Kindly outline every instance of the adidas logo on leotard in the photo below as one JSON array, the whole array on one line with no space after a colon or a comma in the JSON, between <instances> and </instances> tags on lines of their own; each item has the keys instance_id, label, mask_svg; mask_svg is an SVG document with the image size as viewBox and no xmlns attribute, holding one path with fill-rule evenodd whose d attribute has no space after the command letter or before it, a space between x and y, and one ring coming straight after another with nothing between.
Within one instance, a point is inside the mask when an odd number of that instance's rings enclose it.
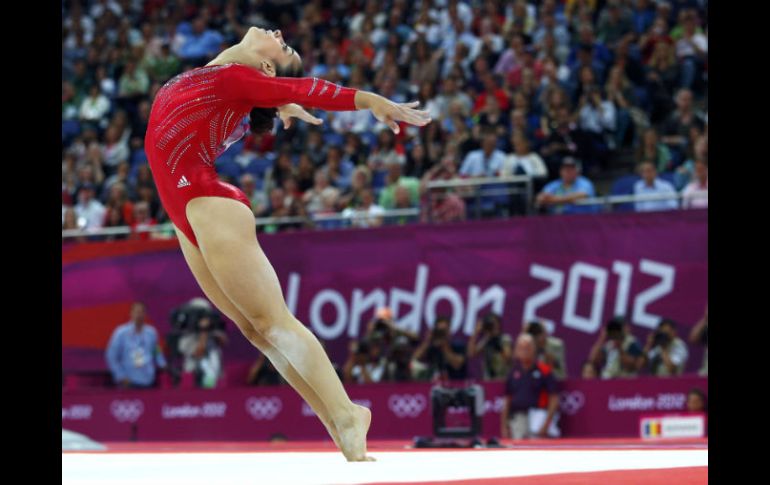
<instances>
[{"instance_id":1,"label":"adidas logo on leotard","mask_svg":"<svg viewBox=\"0 0 770 485\"><path fill-rule=\"evenodd\" d=\"M185 178L187 177L183 176L179 179L177 186L177 188L181 188L184 187L189 186L192 184Z\"/></svg>"}]
</instances>

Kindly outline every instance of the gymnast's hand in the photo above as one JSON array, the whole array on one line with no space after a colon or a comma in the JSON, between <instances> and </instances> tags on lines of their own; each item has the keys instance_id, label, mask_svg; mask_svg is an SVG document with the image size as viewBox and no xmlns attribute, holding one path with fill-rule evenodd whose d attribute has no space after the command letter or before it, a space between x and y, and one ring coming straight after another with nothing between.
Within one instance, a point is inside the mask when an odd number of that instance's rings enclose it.
<instances>
[{"instance_id":1,"label":"gymnast's hand","mask_svg":"<svg viewBox=\"0 0 770 485\"><path fill-rule=\"evenodd\" d=\"M355 99L355 104L358 109L369 109L375 117L392 129L394 133L398 134L400 130L397 122L402 121L415 126L426 126L431 120L430 115L427 111L414 109L420 104L416 101L407 103L396 103L376 94L364 91L357 91Z\"/></svg>"},{"instance_id":2,"label":"gymnast's hand","mask_svg":"<svg viewBox=\"0 0 770 485\"><path fill-rule=\"evenodd\" d=\"M323 120L315 117L306 111L304 108L297 104L292 103L277 107L278 115L283 123L285 129L290 128L292 123L291 118L297 118L313 125L319 125L323 123Z\"/></svg>"}]
</instances>

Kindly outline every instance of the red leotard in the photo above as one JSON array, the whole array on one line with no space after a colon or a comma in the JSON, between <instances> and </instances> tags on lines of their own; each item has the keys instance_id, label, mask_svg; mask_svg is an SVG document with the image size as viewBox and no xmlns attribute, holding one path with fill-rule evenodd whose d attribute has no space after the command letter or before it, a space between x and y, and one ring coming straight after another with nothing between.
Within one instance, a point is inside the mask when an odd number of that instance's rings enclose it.
<instances>
[{"instance_id":1,"label":"red leotard","mask_svg":"<svg viewBox=\"0 0 770 485\"><path fill-rule=\"evenodd\" d=\"M219 180L214 167L214 160L236 137L242 135L241 122L253 107L267 108L296 103L305 107L337 111L355 110L354 96L357 90L314 78L270 78L254 68L239 63L198 68L181 74L167 82L158 92L153 103L145 141L145 150L161 201L170 219L197 248L197 239L187 219L185 209L188 202L196 197L211 196L231 198L242 202L251 208L249 200L239 188Z\"/></svg>"}]
</instances>

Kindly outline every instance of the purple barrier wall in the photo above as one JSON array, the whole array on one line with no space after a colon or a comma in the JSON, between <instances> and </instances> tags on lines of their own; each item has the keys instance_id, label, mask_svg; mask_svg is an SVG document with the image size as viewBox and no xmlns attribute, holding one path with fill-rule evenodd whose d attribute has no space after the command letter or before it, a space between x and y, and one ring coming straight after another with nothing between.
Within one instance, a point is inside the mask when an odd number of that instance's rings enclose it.
<instances>
[{"instance_id":1,"label":"purple barrier wall","mask_svg":"<svg viewBox=\"0 0 770 485\"><path fill-rule=\"evenodd\" d=\"M266 440L274 433L283 433L290 440L320 439L326 437L326 432L311 410L291 388L280 386L221 390L119 391L68 392L62 395L62 427L85 434L93 439L107 441L127 441L132 439L152 441L197 440ZM708 379L696 377L681 377L668 379L642 378L632 380L594 381L572 380L565 382L561 394L561 427L564 437L637 437L639 432L639 417L645 414L677 413L685 410L687 392L694 386L708 392ZM369 435L370 439L405 439L432 434L430 403L430 383L409 384L375 384L367 386L347 386L351 399L372 409L373 419ZM486 412L483 419L483 436L499 436L502 383L484 383Z\"/></svg>"},{"instance_id":2,"label":"purple barrier wall","mask_svg":"<svg viewBox=\"0 0 770 485\"><path fill-rule=\"evenodd\" d=\"M390 305L400 326L422 332L437 314L451 314L454 335L464 339L472 332L477 317L490 309L502 313L505 331L516 335L523 321L537 316L546 320L555 335L565 340L569 375L576 376L600 328L612 315L622 313L630 316L635 334L642 339L664 314L680 322L679 334L684 338L702 314L708 295L707 211L680 211L663 213L518 218L437 226L421 225L362 230L291 233L259 236L262 245L277 271L289 306L327 345L330 356L339 363L345 360L348 339L360 336L377 306ZM202 294L185 265L181 252L167 242L147 243L143 251L114 257L79 257L62 265L64 369L104 368L103 349L112 328L128 318L128 303L135 298L147 302L149 315L162 334L169 330L168 311L186 300ZM229 360L254 359L254 349L232 328L233 337L225 355ZM686 370L698 369L703 351L693 345Z\"/></svg>"}]
</instances>

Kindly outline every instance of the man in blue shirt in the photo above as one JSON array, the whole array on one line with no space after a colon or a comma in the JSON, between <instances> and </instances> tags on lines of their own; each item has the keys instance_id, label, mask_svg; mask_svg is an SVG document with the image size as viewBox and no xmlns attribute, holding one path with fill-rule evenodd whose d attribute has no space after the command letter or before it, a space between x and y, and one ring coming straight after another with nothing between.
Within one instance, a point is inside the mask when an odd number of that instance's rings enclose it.
<instances>
[{"instance_id":1,"label":"man in blue shirt","mask_svg":"<svg viewBox=\"0 0 770 485\"><path fill-rule=\"evenodd\" d=\"M205 21L201 16L193 21L191 26L180 24L178 32L185 36L183 44L179 48L178 56L185 60L192 59L199 59L216 55L221 49L221 45L225 38L218 32L214 30L207 29Z\"/></svg>"},{"instance_id":2,"label":"man in blue shirt","mask_svg":"<svg viewBox=\"0 0 770 485\"><path fill-rule=\"evenodd\" d=\"M560 179L548 183L536 198L535 202L537 206L547 208L550 214L558 214L594 213L600 208L596 205L575 205L574 202L581 199L595 197L595 191L592 182L579 174L577 161L571 157L565 157L562 161L560 169Z\"/></svg>"},{"instance_id":3,"label":"man in blue shirt","mask_svg":"<svg viewBox=\"0 0 770 485\"><path fill-rule=\"evenodd\" d=\"M155 381L156 366L161 369L166 369L166 361L159 347L157 330L145 322L146 309L143 303L137 302L132 305L130 321L117 327L110 338L106 353L106 359L116 385L123 387L129 387L140 388L153 386Z\"/></svg>"},{"instance_id":4,"label":"man in blue shirt","mask_svg":"<svg viewBox=\"0 0 770 485\"><path fill-rule=\"evenodd\" d=\"M497 140L497 135L493 132L488 132L483 136L482 148L469 152L464 159L459 172L460 176L469 177L495 177L499 172L506 157L505 153L496 148Z\"/></svg>"},{"instance_id":5,"label":"man in blue shirt","mask_svg":"<svg viewBox=\"0 0 770 485\"><path fill-rule=\"evenodd\" d=\"M654 163L650 161L641 162L640 169L642 180L637 181L634 187L634 195L641 195L653 194L666 195L671 195L672 198L656 200L644 200L635 202L635 207L637 212L674 210L678 208L678 199L673 197L677 193L672 184L664 180L657 178L657 170Z\"/></svg>"}]
</instances>

